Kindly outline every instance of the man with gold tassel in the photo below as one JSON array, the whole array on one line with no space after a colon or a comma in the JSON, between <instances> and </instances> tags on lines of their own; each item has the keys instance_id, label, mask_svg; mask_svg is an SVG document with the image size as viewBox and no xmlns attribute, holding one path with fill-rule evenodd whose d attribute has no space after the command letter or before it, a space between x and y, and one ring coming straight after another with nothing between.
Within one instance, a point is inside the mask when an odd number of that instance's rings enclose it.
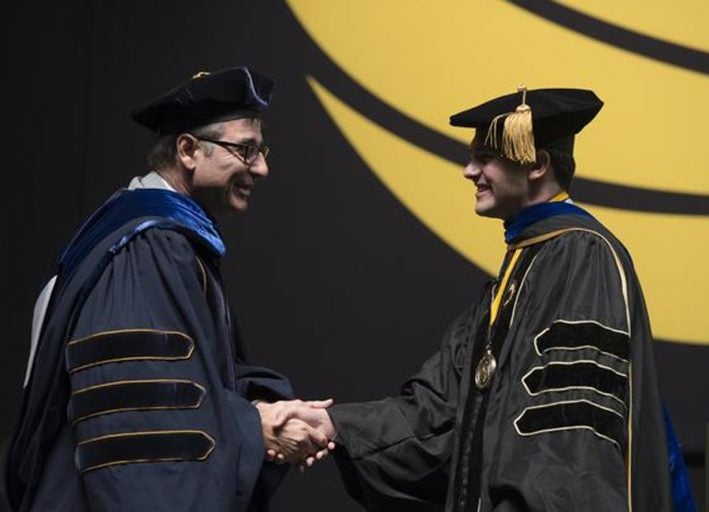
<instances>
[{"instance_id":1,"label":"man with gold tassel","mask_svg":"<svg viewBox=\"0 0 709 512\"><path fill-rule=\"evenodd\" d=\"M575 136L595 117L604 103L589 89L521 89L516 93L500 97L450 117L451 125L477 129L463 175L476 186L476 214L503 220L507 249L498 276L486 287L478 303L453 321L440 348L403 387L400 395L373 402L336 405L327 410L301 408L293 414L320 427L337 444L336 459L350 494L372 511L644 511L694 510L671 425L665 421L655 369L650 326L641 290L628 250L597 220L569 197L575 165L573 150ZM673 488L667 449L680 470L680 487Z\"/></svg>"}]
</instances>

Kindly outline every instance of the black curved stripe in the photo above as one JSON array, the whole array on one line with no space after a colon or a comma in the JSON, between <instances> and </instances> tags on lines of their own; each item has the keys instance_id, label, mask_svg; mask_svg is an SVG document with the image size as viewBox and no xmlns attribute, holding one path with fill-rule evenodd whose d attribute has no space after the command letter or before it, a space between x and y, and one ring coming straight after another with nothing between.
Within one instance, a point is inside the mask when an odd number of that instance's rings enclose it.
<instances>
[{"instance_id":1,"label":"black curved stripe","mask_svg":"<svg viewBox=\"0 0 709 512\"><path fill-rule=\"evenodd\" d=\"M533 395L548 391L570 388L591 388L603 393L614 396L625 404L628 386L627 377L615 372L610 369L591 362L580 362L570 363L550 363L542 367L536 368L527 375L523 380L529 392Z\"/></svg>"},{"instance_id":2,"label":"black curved stripe","mask_svg":"<svg viewBox=\"0 0 709 512\"><path fill-rule=\"evenodd\" d=\"M76 459L81 472L85 472L119 464L162 462L195 461L205 460L213 451L215 444L214 439L203 431L182 430L176 431L135 432L115 434L89 439L78 443L76 451Z\"/></svg>"},{"instance_id":3,"label":"black curved stripe","mask_svg":"<svg viewBox=\"0 0 709 512\"><path fill-rule=\"evenodd\" d=\"M577 177L573 181L573 197L580 202L593 205L640 212L669 213L689 215L709 215L709 196L665 191L624 186Z\"/></svg>"},{"instance_id":4,"label":"black curved stripe","mask_svg":"<svg viewBox=\"0 0 709 512\"><path fill-rule=\"evenodd\" d=\"M126 330L101 332L88 337L71 341L67 344L66 357L69 372L73 372L94 366L116 362L136 360L173 360L188 359L194 349L194 341L185 334L174 331L167 331L144 329L136 330Z\"/></svg>"},{"instance_id":5,"label":"black curved stripe","mask_svg":"<svg viewBox=\"0 0 709 512\"><path fill-rule=\"evenodd\" d=\"M573 323L555 322L545 331L534 339L535 346L540 354L550 350L573 350L588 347L592 347L601 352L607 353L625 360L629 359L629 336L625 333L611 330L593 322L579 322Z\"/></svg>"},{"instance_id":6,"label":"black curved stripe","mask_svg":"<svg viewBox=\"0 0 709 512\"><path fill-rule=\"evenodd\" d=\"M113 382L76 391L72 394L69 404L69 417L72 424L96 416L119 412L141 410L186 409L199 407L205 395L205 389L194 382L183 380L139 380L129 381Z\"/></svg>"},{"instance_id":7,"label":"black curved stripe","mask_svg":"<svg viewBox=\"0 0 709 512\"><path fill-rule=\"evenodd\" d=\"M621 447L625 438L625 428L624 419L618 414L587 401L578 401L574 402L559 402L543 406L527 408L514 422L520 434L525 435L535 435L547 433L553 435L558 432L579 429L587 429L602 437L612 441Z\"/></svg>"},{"instance_id":8,"label":"black curved stripe","mask_svg":"<svg viewBox=\"0 0 709 512\"><path fill-rule=\"evenodd\" d=\"M645 35L593 17L550 0L507 0L508 2L559 25L603 42L646 57L676 66L709 75L709 53Z\"/></svg>"},{"instance_id":9,"label":"black curved stripe","mask_svg":"<svg viewBox=\"0 0 709 512\"><path fill-rule=\"evenodd\" d=\"M309 44L304 45L304 60L309 63L319 81L342 101L375 123L420 148L462 167L469 157L468 146L426 126L392 107L367 90L358 83L328 57L301 27L302 36L308 40ZM576 176L574 180L573 196L580 202L593 205L633 211L695 215L709 215L709 196L693 194L671 192L619 185ZM291 12L295 25L300 26L299 22ZM461 109L469 107L469 104L461 104Z\"/></svg>"}]
</instances>

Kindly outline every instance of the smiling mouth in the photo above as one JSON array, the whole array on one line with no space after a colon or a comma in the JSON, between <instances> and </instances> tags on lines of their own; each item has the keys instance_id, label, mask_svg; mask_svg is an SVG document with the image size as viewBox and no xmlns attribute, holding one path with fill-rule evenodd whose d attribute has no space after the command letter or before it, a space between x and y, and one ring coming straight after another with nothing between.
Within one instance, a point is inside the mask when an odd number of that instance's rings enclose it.
<instances>
[{"instance_id":1,"label":"smiling mouth","mask_svg":"<svg viewBox=\"0 0 709 512\"><path fill-rule=\"evenodd\" d=\"M242 195L247 197L250 196L251 192L251 188L252 187L235 185L236 190Z\"/></svg>"},{"instance_id":2,"label":"smiling mouth","mask_svg":"<svg viewBox=\"0 0 709 512\"><path fill-rule=\"evenodd\" d=\"M476 195L482 195L486 193L491 191L491 189L489 186L485 185L478 185L477 188Z\"/></svg>"}]
</instances>

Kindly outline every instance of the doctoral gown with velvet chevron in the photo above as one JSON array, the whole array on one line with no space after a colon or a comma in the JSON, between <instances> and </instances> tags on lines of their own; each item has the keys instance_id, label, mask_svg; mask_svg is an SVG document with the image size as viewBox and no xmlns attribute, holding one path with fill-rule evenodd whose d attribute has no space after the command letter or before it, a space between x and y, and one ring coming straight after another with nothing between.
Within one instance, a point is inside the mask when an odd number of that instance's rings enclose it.
<instances>
[{"instance_id":1,"label":"doctoral gown with velvet chevron","mask_svg":"<svg viewBox=\"0 0 709 512\"><path fill-rule=\"evenodd\" d=\"M519 248L494 322L490 325L491 302L501 279L489 283L478 304L461 314L450 326L439 349L401 389L401 395L374 402L334 405L330 412L338 431L336 459L349 493L372 511L535 511L539 512L604 511L668 512L672 510L671 487L662 410L655 367L650 326L640 286L627 251L613 235L589 215L560 214L545 218L527 227L510 242L500 277ZM488 388L480 390L474 381L474 371L488 343L499 365Z\"/></svg>"},{"instance_id":2,"label":"doctoral gown with velvet chevron","mask_svg":"<svg viewBox=\"0 0 709 512\"><path fill-rule=\"evenodd\" d=\"M6 491L13 510L62 511L263 511L284 470L266 462L259 415L250 400L290 398L289 381L273 371L246 365L239 356L240 346L220 278L219 261L225 250L220 235L206 213L193 200L165 189L120 190L87 221L62 257L21 412L6 462Z\"/></svg>"}]
</instances>

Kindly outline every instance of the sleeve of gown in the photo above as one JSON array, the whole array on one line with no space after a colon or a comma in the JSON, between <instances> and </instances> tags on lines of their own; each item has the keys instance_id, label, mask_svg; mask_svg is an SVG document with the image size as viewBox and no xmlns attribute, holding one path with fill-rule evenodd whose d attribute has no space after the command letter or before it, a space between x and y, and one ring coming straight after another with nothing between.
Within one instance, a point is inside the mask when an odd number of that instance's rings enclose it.
<instances>
[{"instance_id":1,"label":"sleeve of gown","mask_svg":"<svg viewBox=\"0 0 709 512\"><path fill-rule=\"evenodd\" d=\"M634 274L624 267L622 255L600 234L578 232L561 236L547 244L538 255L519 294L515 319L510 327L511 345L510 366L516 370L495 384L508 387L499 402L489 401L485 432L492 431L497 439L493 445L486 442L484 456L487 462L488 495L483 497L484 509L505 512L529 510L561 511L626 511L629 505L628 488L629 473L626 462L632 441L630 422L633 412L633 390L632 381L634 344L648 343L645 332L631 333L629 286Z\"/></svg>"},{"instance_id":2,"label":"sleeve of gown","mask_svg":"<svg viewBox=\"0 0 709 512\"><path fill-rule=\"evenodd\" d=\"M67 413L77 443L75 460L92 510L246 510L263 465L264 452L259 413L240 392L241 381L231 362L228 316L210 306L206 286L211 286L190 242L182 235L170 230L150 229L137 236L117 253L91 292L79 316L65 351L72 392ZM265 371L243 382L258 382L261 393L270 388L275 395L289 390L281 381Z\"/></svg>"},{"instance_id":3,"label":"sleeve of gown","mask_svg":"<svg viewBox=\"0 0 709 512\"><path fill-rule=\"evenodd\" d=\"M252 401L257 399L272 402L283 400L290 400L294 398L292 389L287 378L279 373L267 368L237 364L235 370L237 381L237 390L240 395L247 399Z\"/></svg>"},{"instance_id":4,"label":"sleeve of gown","mask_svg":"<svg viewBox=\"0 0 709 512\"><path fill-rule=\"evenodd\" d=\"M371 511L421 510L429 511L442 509L445 501L449 465L452 449L462 363L469 326L469 313L460 316L447 331L441 349L424 363L420 371L403 385L400 395L373 402L334 405L329 411L338 433L335 457L349 494Z\"/></svg>"},{"instance_id":5,"label":"sleeve of gown","mask_svg":"<svg viewBox=\"0 0 709 512\"><path fill-rule=\"evenodd\" d=\"M271 402L294 399L293 392L287 378L275 371L267 368L252 366L237 362L235 369L238 394L250 401L261 400ZM249 511L255 511L268 510L268 504L275 490L286 475L289 469L289 465L276 464L266 461L263 465L251 497Z\"/></svg>"}]
</instances>

